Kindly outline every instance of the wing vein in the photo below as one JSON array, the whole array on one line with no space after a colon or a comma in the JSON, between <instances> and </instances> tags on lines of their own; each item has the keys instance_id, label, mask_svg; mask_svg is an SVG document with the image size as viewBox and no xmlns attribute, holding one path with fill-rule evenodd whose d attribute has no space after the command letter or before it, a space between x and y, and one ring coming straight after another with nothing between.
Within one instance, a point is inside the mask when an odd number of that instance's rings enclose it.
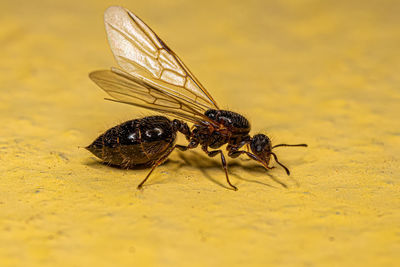
<instances>
[{"instance_id":1,"label":"wing vein","mask_svg":"<svg viewBox=\"0 0 400 267\"><path fill-rule=\"evenodd\" d=\"M150 52L146 49L144 47L142 44L133 38L129 36L129 34L117 28L113 25L109 23L107 23L111 28L117 32L125 39L131 43L136 47L138 48L148 56L153 58L156 59L157 59L157 55L155 55ZM158 48L157 49L158 51Z\"/></svg>"}]
</instances>

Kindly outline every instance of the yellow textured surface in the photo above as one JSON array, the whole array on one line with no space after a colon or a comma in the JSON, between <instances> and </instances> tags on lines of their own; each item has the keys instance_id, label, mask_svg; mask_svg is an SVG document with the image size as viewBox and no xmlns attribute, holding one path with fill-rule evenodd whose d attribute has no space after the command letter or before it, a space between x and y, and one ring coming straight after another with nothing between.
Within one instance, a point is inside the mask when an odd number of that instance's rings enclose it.
<instances>
[{"instance_id":1,"label":"yellow textured surface","mask_svg":"<svg viewBox=\"0 0 400 267\"><path fill-rule=\"evenodd\" d=\"M280 264L307 266L333 265L338 266L398 266L400 258L400 167L400 93L399 89L400 1L149 1L2 1L0 12L0 90L1 129L0 145L0 266L108 266L127 263L132 266L161 265L169 266L252 265ZM142 192L135 189L148 170L121 170L104 166L85 150L77 147L87 145L106 129L126 120L152 114L147 111L102 100L105 95L87 76L90 71L107 68L115 64L107 43L102 18L103 11L111 4L124 5L140 16L174 49L209 90L222 107L240 112L251 120L253 133L261 131L271 136L274 143L309 143L309 148L280 148L277 154L293 173L289 178L280 167L266 172L254 162L239 159L229 160L231 180L240 190L236 192L227 189L218 157L211 159L199 150L184 153L174 152L169 161L157 169ZM289 186L283 189L277 179Z\"/></svg>"}]
</instances>

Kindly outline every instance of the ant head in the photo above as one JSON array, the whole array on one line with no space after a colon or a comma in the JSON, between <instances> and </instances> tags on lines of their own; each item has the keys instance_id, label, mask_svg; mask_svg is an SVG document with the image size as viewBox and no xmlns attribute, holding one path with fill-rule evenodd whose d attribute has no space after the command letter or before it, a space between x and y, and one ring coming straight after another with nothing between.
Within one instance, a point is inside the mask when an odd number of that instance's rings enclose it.
<instances>
[{"instance_id":1,"label":"ant head","mask_svg":"<svg viewBox=\"0 0 400 267\"><path fill-rule=\"evenodd\" d=\"M250 148L253 153L254 154L260 159L268 165L270 158L272 150L272 145L270 140L267 135L261 134L256 134L258 135L254 135L250 142Z\"/></svg>"},{"instance_id":2,"label":"ant head","mask_svg":"<svg viewBox=\"0 0 400 267\"><path fill-rule=\"evenodd\" d=\"M289 144L280 144L273 146L272 145L270 140L266 135L262 134L257 134L251 138L250 145L251 150L253 153L255 155L261 160L263 164L266 164L267 168L271 168L268 165L270 160L271 154L274 158L275 162L279 164L282 168L284 168L287 174L290 175L290 172L288 168L279 162L277 157L275 153L272 152L272 149L283 146L298 146L307 147L307 144L297 144L293 145Z\"/></svg>"}]
</instances>

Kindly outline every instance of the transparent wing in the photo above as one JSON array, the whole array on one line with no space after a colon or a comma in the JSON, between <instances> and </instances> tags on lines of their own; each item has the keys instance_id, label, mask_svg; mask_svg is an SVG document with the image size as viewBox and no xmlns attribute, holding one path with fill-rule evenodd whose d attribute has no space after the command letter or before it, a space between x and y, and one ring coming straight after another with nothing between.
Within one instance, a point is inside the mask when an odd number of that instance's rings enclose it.
<instances>
[{"instance_id":1,"label":"transparent wing","mask_svg":"<svg viewBox=\"0 0 400 267\"><path fill-rule=\"evenodd\" d=\"M216 102L180 59L147 25L135 15L125 8L117 6L112 6L107 9L104 15L105 26L109 43L112 51L117 62L124 71L154 87L162 88L166 92L184 99L187 103L192 102L194 106L205 110L210 109L218 109Z\"/></svg>"},{"instance_id":2,"label":"transparent wing","mask_svg":"<svg viewBox=\"0 0 400 267\"><path fill-rule=\"evenodd\" d=\"M119 102L141 107L152 110L194 123L201 124L207 121L212 124L213 121L187 103L178 96L170 95L163 90L145 82L139 78L133 76L118 69L113 68L112 70L101 70L90 73L89 76L92 80L113 98L108 100Z\"/></svg>"}]
</instances>

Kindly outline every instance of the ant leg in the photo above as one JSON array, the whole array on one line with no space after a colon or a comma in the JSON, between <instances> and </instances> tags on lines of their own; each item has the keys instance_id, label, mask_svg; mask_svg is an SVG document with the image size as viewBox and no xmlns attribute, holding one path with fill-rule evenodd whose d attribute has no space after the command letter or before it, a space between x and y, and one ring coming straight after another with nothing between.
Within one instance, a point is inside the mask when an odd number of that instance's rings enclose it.
<instances>
[{"instance_id":1,"label":"ant leg","mask_svg":"<svg viewBox=\"0 0 400 267\"><path fill-rule=\"evenodd\" d=\"M245 154L250 158L261 163L266 169L272 169L275 167L269 167L267 163L264 162L255 155L249 152L245 151L229 151L228 156L234 158L235 158L241 155L241 154Z\"/></svg>"},{"instance_id":2,"label":"ant leg","mask_svg":"<svg viewBox=\"0 0 400 267\"><path fill-rule=\"evenodd\" d=\"M175 147L182 151L187 151L185 150L196 148L198 145L199 144L198 141L194 140L192 140L187 146L177 145L175 145Z\"/></svg>"},{"instance_id":3,"label":"ant leg","mask_svg":"<svg viewBox=\"0 0 400 267\"><path fill-rule=\"evenodd\" d=\"M226 176L227 182L233 189L233 190L237 191L239 189L231 183L229 179L227 168L227 164L223 153L222 150L218 150L210 151L207 150L207 147L202 147L203 151L210 157L214 157L215 156L219 153L221 154L221 159L222 165L224 169Z\"/></svg>"},{"instance_id":4,"label":"ant leg","mask_svg":"<svg viewBox=\"0 0 400 267\"><path fill-rule=\"evenodd\" d=\"M176 145L173 147L156 161L152 167L152 168L143 181L138 185L137 189L141 189L143 186L143 185L148 179L151 174L157 166L158 166L165 161L172 151L176 148L180 149L181 151L185 151L192 148L196 147L198 144L199 143L195 141L191 141L188 146Z\"/></svg>"},{"instance_id":5,"label":"ant leg","mask_svg":"<svg viewBox=\"0 0 400 267\"><path fill-rule=\"evenodd\" d=\"M272 169L276 167L269 167L267 163L264 162L255 155L249 152L245 151L229 151L228 156L235 158L241 155L241 154L245 154L252 159L257 161L262 164L264 168L268 169ZM287 185L279 180L271 176L271 177L274 181L278 183L285 188L287 188ZM274 157L276 161L280 165L284 168L288 176L290 173L288 169L283 165L277 161L276 154Z\"/></svg>"},{"instance_id":6,"label":"ant leg","mask_svg":"<svg viewBox=\"0 0 400 267\"><path fill-rule=\"evenodd\" d=\"M227 149L228 153L228 156L232 158L236 158L240 156L241 154L250 153L249 150L249 144L246 144L246 150L248 151L241 151L237 150L241 147L231 147L228 145L226 149ZM250 159L243 159L245 160L249 160L254 158L250 157Z\"/></svg>"},{"instance_id":7,"label":"ant leg","mask_svg":"<svg viewBox=\"0 0 400 267\"><path fill-rule=\"evenodd\" d=\"M157 166L158 166L165 161L170 154L176 147L177 146L174 146L167 152L163 155L156 161L152 167L152 168L145 178L137 187L137 189L141 189L142 188L144 183L147 181L151 174Z\"/></svg>"}]
</instances>

